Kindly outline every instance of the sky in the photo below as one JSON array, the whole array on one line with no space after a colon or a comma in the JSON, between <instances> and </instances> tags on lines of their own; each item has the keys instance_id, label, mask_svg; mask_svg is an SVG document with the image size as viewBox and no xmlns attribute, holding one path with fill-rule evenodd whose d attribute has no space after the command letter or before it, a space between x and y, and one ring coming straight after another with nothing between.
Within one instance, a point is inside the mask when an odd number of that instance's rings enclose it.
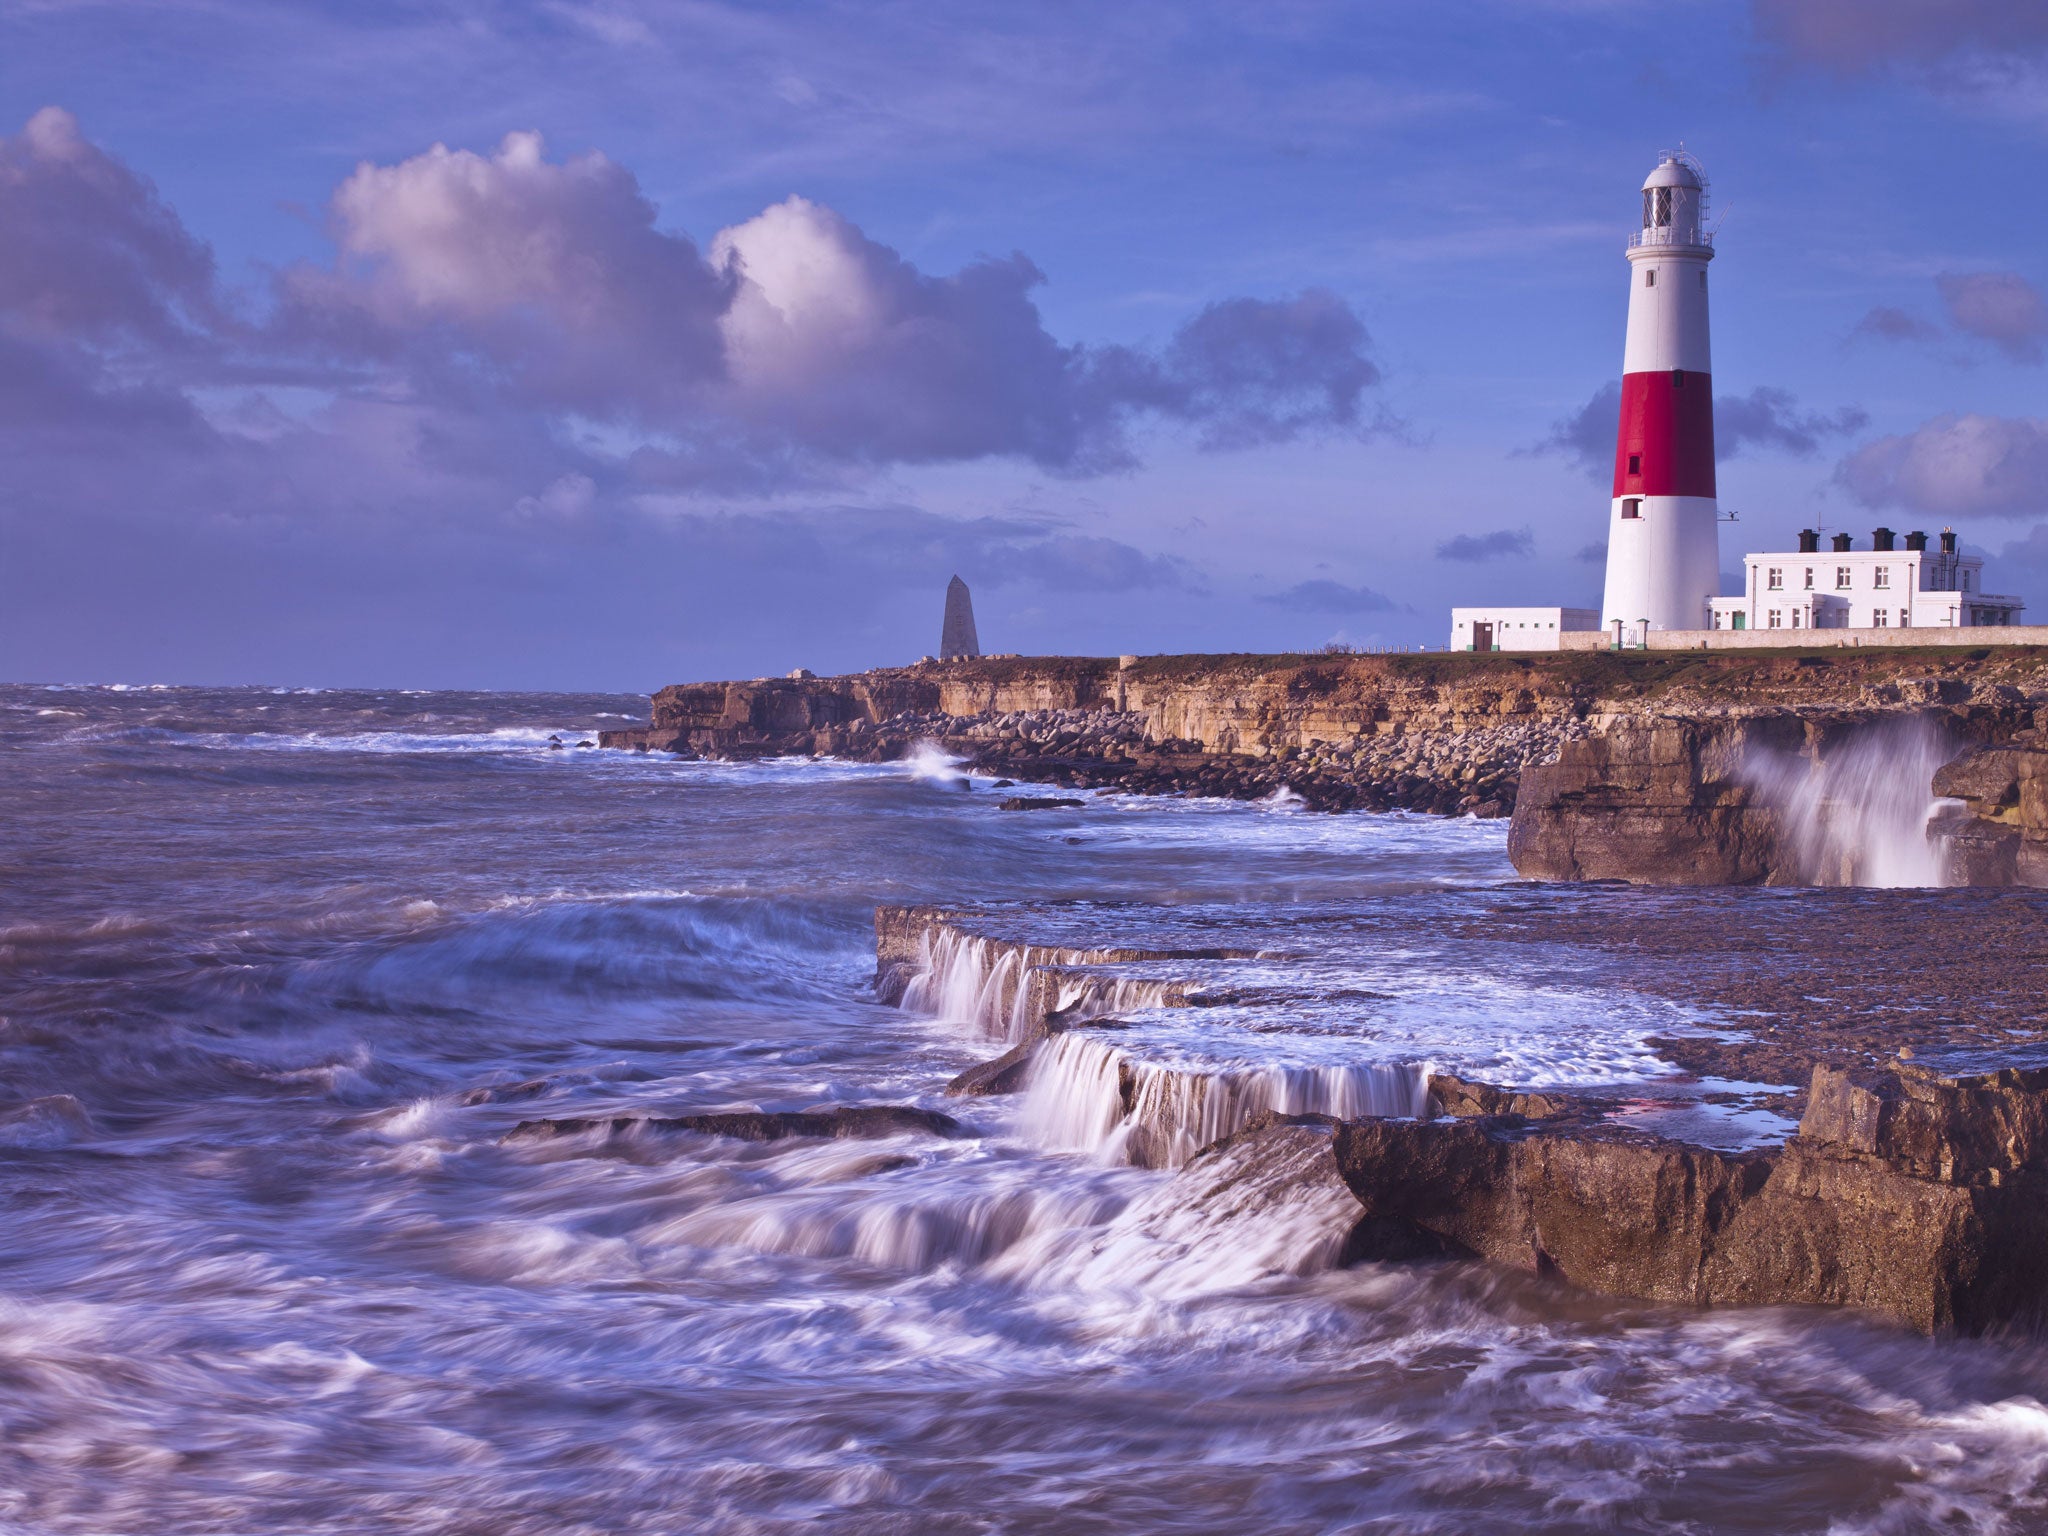
<instances>
[{"instance_id":1,"label":"sky","mask_svg":"<svg viewBox=\"0 0 2048 1536\"><path fill-rule=\"evenodd\" d=\"M0 678L18 681L599 689L900 664L936 649L947 577L966 579L989 652L1099 654L1443 645L1454 602L1598 603L1636 188L1661 154L1683 146L1710 175L1723 568L1796 532L1949 527L2048 623L2047 7L2034 0L1444 0L958 4L625 0L0 0Z\"/></svg>"}]
</instances>

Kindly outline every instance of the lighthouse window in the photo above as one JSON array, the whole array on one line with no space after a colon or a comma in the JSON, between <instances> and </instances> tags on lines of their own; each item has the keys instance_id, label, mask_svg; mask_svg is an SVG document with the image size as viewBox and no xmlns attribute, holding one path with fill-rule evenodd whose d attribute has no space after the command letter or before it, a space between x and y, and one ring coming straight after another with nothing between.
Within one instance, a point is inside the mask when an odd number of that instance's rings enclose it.
<instances>
[{"instance_id":1,"label":"lighthouse window","mask_svg":"<svg viewBox=\"0 0 2048 1536\"><path fill-rule=\"evenodd\" d=\"M1640 498L1628 498L1623 500L1621 516L1625 519L1640 519L1640 512L1641 502Z\"/></svg>"},{"instance_id":2,"label":"lighthouse window","mask_svg":"<svg viewBox=\"0 0 2048 1536\"><path fill-rule=\"evenodd\" d=\"M1641 474L1641 454L1630 454L1628 458L1628 468L1627 473L1632 476Z\"/></svg>"},{"instance_id":3,"label":"lighthouse window","mask_svg":"<svg viewBox=\"0 0 2048 1536\"><path fill-rule=\"evenodd\" d=\"M1682 369L1673 369L1671 373L1671 381L1674 388L1683 386L1685 377Z\"/></svg>"},{"instance_id":4,"label":"lighthouse window","mask_svg":"<svg viewBox=\"0 0 2048 1536\"><path fill-rule=\"evenodd\" d=\"M1651 268L1645 270L1645 287L1655 287L1656 269Z\"/></svg>"},{"instance_id":5,"label":"lighthouse window","mask_svg":"<svg viewBox=\"0 0 2048 1536\"><path fill-rule=\"evenodd\" d=\"M1672 221L1672 188L1665 187L1655 189L1654 222L1659 227L1668 227Z\"/></svg>"}]
</instances>

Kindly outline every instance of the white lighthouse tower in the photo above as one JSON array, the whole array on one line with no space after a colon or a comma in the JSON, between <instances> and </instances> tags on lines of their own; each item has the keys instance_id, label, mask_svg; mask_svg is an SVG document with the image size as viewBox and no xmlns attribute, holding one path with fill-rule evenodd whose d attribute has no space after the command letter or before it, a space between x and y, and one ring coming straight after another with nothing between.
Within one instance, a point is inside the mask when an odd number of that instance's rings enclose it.
<instances>
[{"instance_id":1,"label":"white lighthouse tower","mask_svg":"<svg viewBox=\"0 0 2048 1536\"><path fill-rule=\"evenodd\" d=\"M1720 586L1706 268L1715 253L1703 223L1707 183L1699 163L1681 151L1664 157L1642 186L1642 228L1628 242L1631 284L1602 617L1602 627L1632 638L1642 629L1703 629L1710 626L1709 607Z\"/></svg>"}]
</instances>

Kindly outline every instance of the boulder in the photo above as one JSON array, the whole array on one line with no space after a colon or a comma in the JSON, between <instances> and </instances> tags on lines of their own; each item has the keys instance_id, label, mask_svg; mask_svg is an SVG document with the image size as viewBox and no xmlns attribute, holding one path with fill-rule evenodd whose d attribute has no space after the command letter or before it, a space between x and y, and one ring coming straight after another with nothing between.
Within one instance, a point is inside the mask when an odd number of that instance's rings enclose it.
<instances>
[{"instance_id":1,"label":"boulder","mask_svg":"<svg viewBox=\"0 0 2048 1536\"><path fill-rule=\"evenodd\" d=\"M963 1071L948 1082L944 1091L950 1096L983 1096L1004 1095L1021 1091L1027 1085L1033 1054L1046 1033L1042 1027L1033 1037L992 1060L980 1063Z\"/></svg>"},{"instance_id":2,"label":"boulder","mask_svg":"<svg viewBox=\"0 0 2048 1536\"><path fill-rule=\"evenodd\" d=\"M1373 1223L1363 1256L1396 1256L1386 1248L1439 1246L1606 1294L1697 1304L1822 1304L1869 1309L1926 1332L1983 1330L2039 1322L2048 1310L2048 1066L1902 1062L1873 1071L1816 1068L1799 1133L1781 1149L1726 1153L1568 1116L1534 1121L1515 1113L1428 1121L1364 1120L1336 1132L1336 1164Z\"/></svg>"}]
</instances>

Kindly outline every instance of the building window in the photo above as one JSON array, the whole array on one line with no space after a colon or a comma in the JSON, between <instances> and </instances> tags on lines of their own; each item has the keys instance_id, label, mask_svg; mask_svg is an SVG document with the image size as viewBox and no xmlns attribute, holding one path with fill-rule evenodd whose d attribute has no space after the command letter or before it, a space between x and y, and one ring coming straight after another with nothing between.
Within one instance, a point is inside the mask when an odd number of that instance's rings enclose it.
<instances>
[{"instance_id":1,"label":"building window","mask_svg":"<svg viewBox=\"0 0 2048 1536\"><path fill-rule=\"evenodd\" d=\"M1889 610L1880 608L1873 611L1872 627L1880 628L1889 627Z\"/></svg>"},{"instance_id":2,"label":"building window","mask_svg":"<svg viewBox=\"0 0 2048 1536\"><path fill-rule=\"evenodd\" d=\"M1783 590L1782 568L1769 568L1767 575L1767 586L1769 590Z\"/></svg>"},{"instance_id":3,"label":"building window","mask_svg":"<svg viewBox=\"0 0 2048 1536\"><path fill-rule=\"evenodd\" d=\"M1641 475L1641 454L1629 454L1628 459L1628 468L1627 473L1632 476Z\"/></svg>"},{"instance_id":4,"label":"building window","mask_svg":"<svg viewBox=\"0 0 2048 1536\"><path fill-rule=\"evenodd\" d=\"M1960 575L1960 591L1967 592L1971 590L1971 576L1969 571L1963 571Z\"/></svg>"},{"instance_id":5,"label":"building window","mask_svg":"<svg viewBox=\"0 0 2048 1536\"><path fill-rule=\"evenodd\" d=\"M1874 570L1873 586L1877 589L1889 589L1889 568L1879 567Z\"/></svg>"},{"instance_id":6,"label":"building window","mask_svg":"<svg viewBox=\"0 0 2048 1536\"><path fill-rule=\"evenodd\" d=\"M1798 609L1793 609L1791 613L1790 627L1795 628L1802 627L1802 611Z\"/></svg>"},{"instance_id":7,"label":"building window","mask_svg":"<svg viewBox=\"0 0 2048 1536\"><path fill-rule=\"evenodd\" d=\"M1814 579L1815 575L1814 568L1809 567L1804 570L1804 590L1810 591L1814 589Z\"/></svg>"},{"instance_id":8,"label":"building window","mask_svg":"<svg viewBox=\"0 0 2048 1536\"><path fill-rule=\"evenodd\" d=\"M1911 627L1912 623L1911 608L1904 607L1899 610L1899 627Z\"/></svg>"},{"instance_id":9,"label":"building window","mask_svg":"<svg viewBox=\"0 0 2048 1536\"><path fill-rule=\"evenodd\" d=\"M1845 590L1851 588L1851 567L1836 567L1835 587L1839 590Z\"/></svg>"},{"instance_id":10,"label":"building window","mask_svg":"<svg viewBox=\"0 0 2048 1536\"><path fill-rule=\"evenodd\" d=\"M1640 518L1641 499L1637 498L1628 498L1623 500L1621 516L1625 519L1636 519Z\"/></svg>"},{"instance_id":11,"label":"building window","mask_svg":"<svg viewBox=\"0 0 2048 1536\"><path fill-rule=\"evenodd\" d=\"M1775 629L1781 627L1781 610L1769 610L1767 617L1767 627Z\"/></svg>"}]
</instances>

